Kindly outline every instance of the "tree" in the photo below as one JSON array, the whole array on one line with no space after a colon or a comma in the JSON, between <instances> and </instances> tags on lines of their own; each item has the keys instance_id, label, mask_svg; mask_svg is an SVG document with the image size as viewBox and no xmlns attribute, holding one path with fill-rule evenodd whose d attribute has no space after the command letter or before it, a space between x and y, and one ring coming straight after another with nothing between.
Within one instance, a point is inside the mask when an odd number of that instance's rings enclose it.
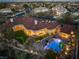
<instances>
[{"instance_id":1,"label":"tree","mask_svg":"<svg viewBox=\"0 0 79 59\"><path fill-rule=\"evenodd\" d=\"M4 30L4 34L5 38L9 39L13 39L14 37L14 33L12 29L10 28Z\"/></svg>"},{"instance_id":2,"label":"tree","mask_svg":"<svg viewBox=\"0 0 79 59\"><path fill-rule=\"evenodd\" d=\"M30 7L26 4L23 5L23 7L26 9Z\"/></svg>"},{"instance_id":3,"label":"tree","mask_svg":"<svg viewBox=\"0 0 79 59\"><path fill-rule=\"evenodd\" d=\"M22 44L24 44L26 41L28 37L29 36L25 35L26 34L22 31L19 31L15 32L15 39L17 40Z\"/></svg>"},{"instance_id":4,"label":"tree","mask_svg":"<svg viewBox=\"0 0 79 59\"><path fill-rule=\"evenodd\" d=\"M71 14L72 13L68 12L64 14L61 19L60 19L57 21L61 24L71 24L73 19Z\"/></svg>"},{"instance_id":5,"label":"tree","mask_svg":"<svg viewBox=\"0 0 79 59\"><path fill-rule=\"evenodd\" d=\"M64 15L63 20L64 18L65 22L69 24L70 23L72 23L73 19L73 17L70 12L68 12Z\"/></svg>"},{"instance_id":6,"label":"tree","mask_svg":"<svg viewBox=\"0 0 79 59\"><path fill-rule=\"evenodd\" d=\"M56 54L52 51L48 50L50 51L47 51L47 54L46 54L44 59L56 59Z\"/></svg>"},{"instance_id":7,"label":"tree","mask_svg":"<svg viewBox=\"0 0 79 59\"><path fill-rule=\"evenodd\" d=\"M0 4L0 9L6 8L7 6L7 4L2 3L4 4Z\"/></svg>"},{"instance_id":8,"label":"tree","mask_svg":"<svg viewBox=\"0 0 79 59\"><path fill-rule=\"evenodd\" d=\"M13 7L11 10L15 13L16 11Z\"/></svg>"}]
</instances>

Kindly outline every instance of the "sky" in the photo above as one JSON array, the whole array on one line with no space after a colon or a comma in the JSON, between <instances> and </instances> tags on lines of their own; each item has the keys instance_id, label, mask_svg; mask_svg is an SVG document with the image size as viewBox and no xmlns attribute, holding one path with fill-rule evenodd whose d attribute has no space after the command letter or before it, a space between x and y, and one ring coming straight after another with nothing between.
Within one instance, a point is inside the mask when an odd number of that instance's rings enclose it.
<instances>
[{"instance_id":1,"label":"sky","mask_svg":"<svg viewBox=\"0 0 79 59\"><path fill-rule=\"evenodd\" d=\"M28 2L39 1L49 1L47 0L0 0L0 2ZM73 2L77 2L78 1L79 3L79 0L48 0L53 2L56 1L66 1L64 2L68 1Z\"/></svg>"}]
</instances>

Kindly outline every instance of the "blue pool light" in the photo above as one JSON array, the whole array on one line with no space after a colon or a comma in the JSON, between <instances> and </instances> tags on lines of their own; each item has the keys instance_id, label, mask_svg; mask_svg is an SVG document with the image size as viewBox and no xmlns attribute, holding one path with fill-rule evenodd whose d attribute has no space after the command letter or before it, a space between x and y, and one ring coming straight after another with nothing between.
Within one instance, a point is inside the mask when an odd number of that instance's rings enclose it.
<instances>
[{"instance_id":1,"label":"blue pool light","mask_svg":"<svg viewBox=\"0 0 79 59\"><path fill-rule=\"evenodd\" d=\"M62 49L63 49L64 45L63 41L60 39L54 39L53 41L47 44L44 48L44 49L48 49L52 50L56 53L61 53Z\"/></svg>"}]
</instances>

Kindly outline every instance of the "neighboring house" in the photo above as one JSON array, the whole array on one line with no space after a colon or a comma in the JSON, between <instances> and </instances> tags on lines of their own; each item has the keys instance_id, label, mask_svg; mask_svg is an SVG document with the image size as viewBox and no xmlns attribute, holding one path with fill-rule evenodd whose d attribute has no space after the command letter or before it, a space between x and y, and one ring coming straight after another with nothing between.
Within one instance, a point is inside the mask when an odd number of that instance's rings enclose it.
<instances>
[{"instance_id":1,"label":"neighboring house","mask_svg":"<svg viewBox=\"0 0 79 59\"><path fill-rule=\"evenodd\" d=\"M48 8L44 7L38 7L40 8L35 8L33 11L34 14L42 12L48 12L50 10Z\"/></svg>"},{"instance_id":2,"label":"neighboring house","mask_svg":"<svg viewBox=\"0 0 79 59\"><path fill-rule=\"evenodd\" d=\"M0 9L0 13L14 13L10 10L12 9L6 8L4 9Z\"/></svg>"},{"instance_id":3,"label":"neighboring house","mask_svg":"<svg viewBox=\"0 0 79 59\"><path fill-rule=\"evenodd\" d=\"M67 10L67 9L60 5L57 6L52 8L53 14L59 16L60 16L68 11Z\"/></svg>"}]
</instances>

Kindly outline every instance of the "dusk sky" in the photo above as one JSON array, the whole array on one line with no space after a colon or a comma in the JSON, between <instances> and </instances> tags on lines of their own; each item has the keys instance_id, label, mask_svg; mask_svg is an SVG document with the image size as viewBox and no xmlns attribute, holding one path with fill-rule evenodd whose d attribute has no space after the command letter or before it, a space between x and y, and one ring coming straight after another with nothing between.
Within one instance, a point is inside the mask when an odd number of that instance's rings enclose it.
<instances>
[{"instance_id":1,"label":"dusk sky","mask_svg":"<svg viewBox=\"0 0 79 59\"><path fill-rule=\"evenodd\" d=\"M47 0L0 0L0 2L27 2L38 1L49 1ZM48 0L53 2L56 1L66 1L64 2L68 1L73 2L77 2L78 1L79 3L79 0Z\"/></svg>"}]
</instances>

